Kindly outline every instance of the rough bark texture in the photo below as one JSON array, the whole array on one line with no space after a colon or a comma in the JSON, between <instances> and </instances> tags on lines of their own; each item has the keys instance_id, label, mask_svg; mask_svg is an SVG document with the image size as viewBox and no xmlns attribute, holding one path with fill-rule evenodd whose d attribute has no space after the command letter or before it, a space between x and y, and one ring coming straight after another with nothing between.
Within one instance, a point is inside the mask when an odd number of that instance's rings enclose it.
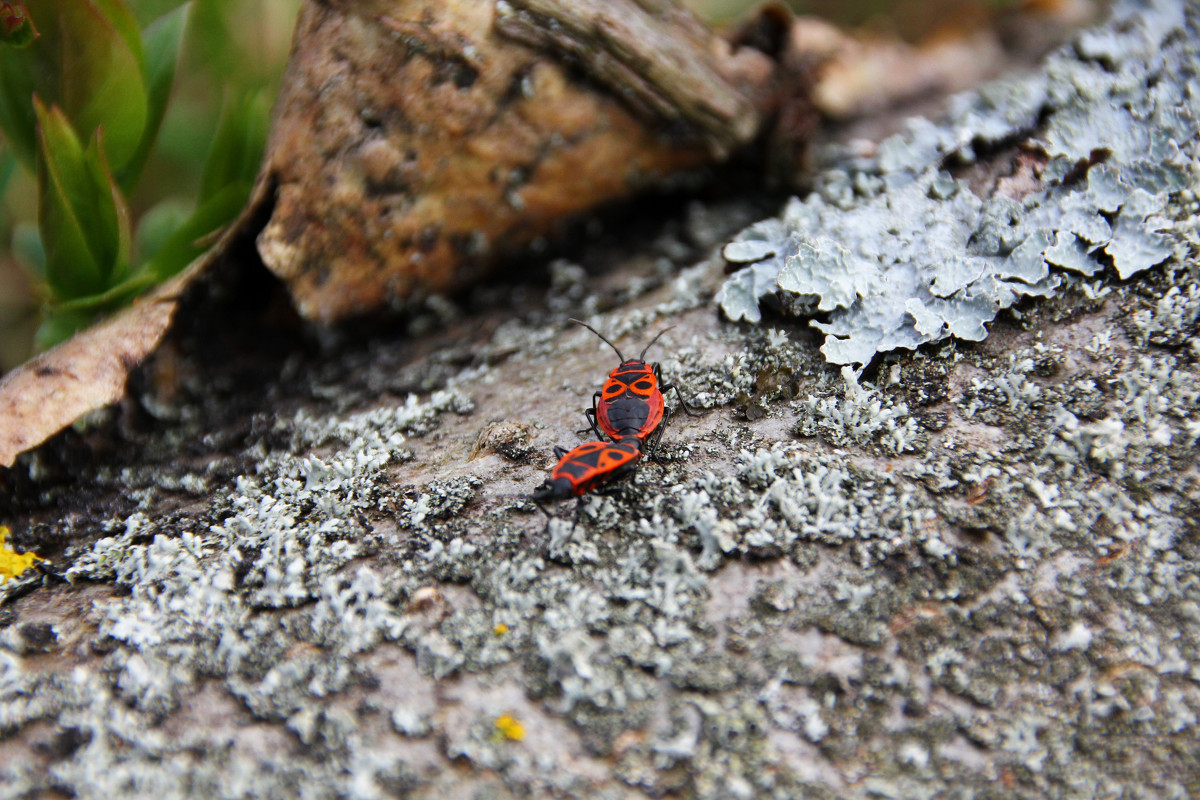
<instances>
[{"instance_id":1,"label":"rough bark texture","mask_svg":"<svg viewBox=\"0 0 1200 800\"><path fill-rule=\"evenodd\" d=\"M697 204L675 219L643 220L585 248L606 264L553 263L548 288L504 285L414 318L409 337L380 333L277 360L272 378L197 347L202 330L180 338L184 395L167 404L141 383L137 407L89 433L73 433L0 473L1 513L16 545L35 546L52 561L0 589L0 797L63 794L85 797L917 797L1186 797L1200 795L1200 360L1194 343L1200 314L1196 187L1171 195L1175 255L1132 281L1067 279L1054 298L1027 301L999 319L986 342L884 356L864 377L826 367L810 330L778 318L759 327L721 322L711 302L725 272L717 248L762 208L738 197ZM674 323L649 355L707 416L672 420L662 456L613 493L562 507L550 524L519 498L545 476L551 446L575 444L591 394L614 363L611 350L565 318L580 315L628 349ZM1018 151L1000 147L959 175L984 194L1017 177ZM852 160L821 167L854 171Z\"/></svg>"}]
</instances>

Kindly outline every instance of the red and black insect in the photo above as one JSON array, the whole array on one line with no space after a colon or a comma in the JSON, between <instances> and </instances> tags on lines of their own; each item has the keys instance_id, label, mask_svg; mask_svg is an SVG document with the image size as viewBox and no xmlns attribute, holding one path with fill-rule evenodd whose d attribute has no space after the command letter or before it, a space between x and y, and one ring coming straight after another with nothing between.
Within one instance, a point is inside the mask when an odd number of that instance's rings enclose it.
<instances>
[{"instance_id":1,"label":"red and black insect","mask_svg":"<svg viewBox=\"0 0 1200 800\"><path fill-rule=\"evenodd\" d=\"M593 394L593 407L585 411L592 431L601 439L605 433L615 442L634 439L647 444L647 452L652 453L660 440L670 413L665 404L664 393L673 389L684 411L690 416L699 416L688 408L676 386L662 383L661 368L658 363L648 364L644 358L646 352L670 327L663 329L646 345L637 359L626 359L614 344L589 325L573 318L572 321L588 329L613 348L621 362L610 374L599 392Z\"/></svg>"},{"instance_id":2,"label":"red and black insect","mask_svg":"<svg viewBox=\"0 0 1200 800\"><path fill-rule=\"evenodd\" d=\"M610 482L630 473L636 468L642 454L640 440L615 442L594 441L582 444L569 451L555 447L555 454L560 460L552 470L549 478L529 496L535 502L552 501L581 496L599 486Z\"/></svg>"}]
</instances>

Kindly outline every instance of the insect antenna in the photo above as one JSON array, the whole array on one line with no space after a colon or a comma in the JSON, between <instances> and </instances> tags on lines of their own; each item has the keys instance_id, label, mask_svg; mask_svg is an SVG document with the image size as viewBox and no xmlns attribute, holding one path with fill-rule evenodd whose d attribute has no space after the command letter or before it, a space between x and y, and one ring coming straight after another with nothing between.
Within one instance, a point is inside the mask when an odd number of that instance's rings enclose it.
<instances>
[{"instance_id":1,"label":"insect antenna","mask_svg":"<svg viewBox=\"0 0 1200 800\"><path fill-rule=\"evenodd\" d=\"M585 327L606 343L609 344L616 353L621 361L624 362L625 360L620 350L609 340L585 322L577 319L571 318L570 321Z\"/></svg>"},{"instance_id":2,"label":"insect antenna","mask_svg":"<svg viewBox=\"0 0 1200 800\"><path fill-rule=\"evenodd\" d=\"M645 347L639 357L638 361L644 361L645 354L654 343L664 334L676 326L672 325L665 328L658 333L654 337Z\"/></svg>"}]
</instances>

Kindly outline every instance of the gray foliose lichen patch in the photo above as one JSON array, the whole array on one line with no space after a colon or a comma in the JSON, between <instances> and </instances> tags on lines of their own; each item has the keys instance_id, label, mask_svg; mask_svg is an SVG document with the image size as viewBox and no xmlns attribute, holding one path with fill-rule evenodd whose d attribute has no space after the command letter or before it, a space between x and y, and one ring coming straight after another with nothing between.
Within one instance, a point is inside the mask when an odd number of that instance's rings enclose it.
<instances>
[{"instance_id":1,"label":"gray foliose lichen patch","mask_svg":"<svg viewBox=\"0 0 1200 800\"><path fill-rule=\"evenodd\" d=\"M815 317L812 324L827 335L822 351L832 364L865 364L878 353L946 339L981 341L995 315L1023 297L1051 295L1060 284L1059 270L1091 276L1109 267L1122 279L1167 261L1178 250L1181 230L1192 223L1171 216L1167 206L1195 193L1200 172L1196 136L1200 126L1200 40L1194 15L1182 2L1120 3L1111 25L1083 33L1046 62L1038 74L1017 76L956 98L943 124L912 119L907 131L883 141L871 159L829 155L832 165L818 174L813 192L790 202L780 217L759 222L739 234L722 252L729 262L747 265L727 280L717 299L730 320L760 321L760 302L770 301L789 314ZM1030 186L1006 192L992 187L974 191L961 176L983 151L1019 143L1045 156Z\"/></svg>"}]
</instances>

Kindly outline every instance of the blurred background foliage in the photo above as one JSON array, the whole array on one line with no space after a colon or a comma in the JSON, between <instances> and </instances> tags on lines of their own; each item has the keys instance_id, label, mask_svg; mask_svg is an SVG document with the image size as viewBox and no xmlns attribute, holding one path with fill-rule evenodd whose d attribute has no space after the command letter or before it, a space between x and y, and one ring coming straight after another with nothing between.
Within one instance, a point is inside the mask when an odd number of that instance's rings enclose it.
<instances>
[{"instance_id":1,"label":"blurred background foliage","mask_svg":"<svg viewBox=\"0 0 1200 800\"><path fill-rule=\"evenodd\" d=\"M271 106L286 59L299 0L39 0L35 3L0 3L0 33L11 30L0 47L0 371L8 369L187 266L242 209L260 159ZM11 23L24 17L29 21L25 31Z\"/></svg>"},{"instance_id":2,"label":"blurred background foliage","mask_svg":"<svg viewBox=\"0 0 1200 800\"><path fill-rule=\"evenodd\" d=\"M260 157L272 102L284 67L299 0L39 0L35 3L0 2L0 191L0 374L190 264L242 208ZM916 42L981 25L1001 10L1055 0L789 0L795 12L824 17L848 29L894 35ZM718 25L735 22L760 4L760 0L684 0L701 16Z\"/></svg>"}]
</instances>

